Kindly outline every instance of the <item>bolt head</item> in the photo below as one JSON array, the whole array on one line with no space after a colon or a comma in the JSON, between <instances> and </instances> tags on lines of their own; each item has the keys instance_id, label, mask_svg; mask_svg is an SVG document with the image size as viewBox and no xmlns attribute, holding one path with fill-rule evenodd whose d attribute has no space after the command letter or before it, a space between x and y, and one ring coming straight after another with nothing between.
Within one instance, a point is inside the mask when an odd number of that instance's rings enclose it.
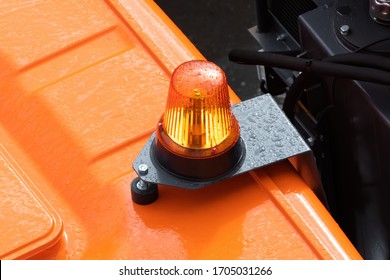
<instances>
[{"instance_id":1,"label":"bolt head","mask_svg":"<svg viewBox=\"0 0 390 280\"><path fill-rule=\"evenodd\" d=\"M279 34L276 39L278 41L282 41L286 39L286 34L282 33L283 34Z\"/></svg>"},{"instance_id":2,"label":"bolt head","mask_svg":"<svg viewBox=\"0 0 390 280\"><path fill-rule=\"evenodd\" d=\"M140 164L138 167L138 173L141 175L146 175L148 172L148 166L145 164Z\"/></svg>"},{"instance_id":3,"label":"bolt head","mask_svg":"<svg viewBox=\"0 0 390 280\"><path fill-rule=\"evenodd\" d=\"M345 36L349 34L350 33L350 29L349 25L342 25L340 28L340 33Z\"/></svg>"},{"instance_id":4,"label":"bolt head","mask_svg":"<svg viewBox=\"0 0 390 280\"><path fill-rule=\"evenodd\" d=\"M313 137L309 137L308 139L307 137L307 141L309 145L310 146L312 146L310 147L314 146L315 142L315 138L314 140Z\"/></svg>"}]
</instances>

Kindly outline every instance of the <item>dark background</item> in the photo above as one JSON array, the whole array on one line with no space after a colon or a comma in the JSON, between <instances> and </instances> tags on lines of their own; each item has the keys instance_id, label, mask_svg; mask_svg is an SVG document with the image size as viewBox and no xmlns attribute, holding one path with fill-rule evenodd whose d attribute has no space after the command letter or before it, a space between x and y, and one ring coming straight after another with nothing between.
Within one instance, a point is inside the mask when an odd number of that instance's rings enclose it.
<instances>
[{"instance_id":1,"label":"dark background","mask_svg":"<svg viewBox=\"0 0 390 280\"><path fill-rule=\"evenodd\" d=\"M249 34L248 29L256 25L255 2L254 0L162 0L154 0L200 51L208 60L213 62L220 66L226 73L229 84L239 97L244 100L259 94L259 83L256 68L252 66L239 65L232 63L228 60L228 54L230 50L235 48L254 49L259 49L259 45L253 37Z\"/></svg>"}]
</instances>

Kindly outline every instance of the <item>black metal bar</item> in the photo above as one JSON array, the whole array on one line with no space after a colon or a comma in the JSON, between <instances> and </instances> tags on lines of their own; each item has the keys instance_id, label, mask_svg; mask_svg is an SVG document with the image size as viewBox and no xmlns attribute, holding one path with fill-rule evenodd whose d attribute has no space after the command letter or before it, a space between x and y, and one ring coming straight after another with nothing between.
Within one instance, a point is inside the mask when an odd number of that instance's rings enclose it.
<instances>
[{"instance_id":1,"label":"black metal bar","mask_svg":"<svg viewBox=\"0 0 390 280\"><path fill-rule=\"evenodd\" d=\"M229 54L229 59L234 62L241 64L256 65L262 65L272 67L301 71L311 72L315 74L324 75L334 77L378 83L385 85L390 85L390 72L374 68L332 63L330 58L322 61L303 58L292 57L290 56L273 53L260 52L249 50L232 50Z\"/></svg>"},{"instance_id":2,"label":"black metal bar","mask_svg":"<svg viewBox=\"0 0 390 280\"><path fill-rule=\"evenodd\" d=\"M269 28L269 21L268 4L268 0L257 0L255 1L257 20L257 31L260 33L264 33L268 32Z\"/></svg>"}]
</instances>

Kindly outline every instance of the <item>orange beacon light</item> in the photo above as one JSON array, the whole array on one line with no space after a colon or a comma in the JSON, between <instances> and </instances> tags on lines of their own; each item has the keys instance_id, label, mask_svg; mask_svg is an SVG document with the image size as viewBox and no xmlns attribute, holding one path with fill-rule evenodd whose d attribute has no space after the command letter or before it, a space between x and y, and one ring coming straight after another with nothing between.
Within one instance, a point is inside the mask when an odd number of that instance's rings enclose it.
<instances>
[{"instance_id":1,"label":"orange beacon light","mask_svg":"<svg viewBox=\"0 0 390 280\"><path fill-rule=\"evenodd\" d=\"M243 146L239 143L240 131L239 124L231 109L227 83L224 72L215 64L207 61L196 60L183 63L172 74L166 107L165 111L158 124L155 151L156 158L160 165L174 174L188 178L199 180L215 177L227 172L236 166L242 156Z\"/></svg>"},{"instance_id":2,"label":"orange beacon light","mask_svg":"<svg viewBox=\"0 0 390 280\"><path fill-rule=\"evenodd\" d=\"M186 62L177 67L173 73L171 78L165 110L158 123L156 132L150 138L138 156L133 163L133 167L139 177L135 178L131 184L132 198L135 203L142 204L149 204L158 198L158 184L194 189L208 185L299 154L310 152L310 148L306 144L270 95L266 94L237 104L232 107L230 103L227 82L224 72L214 63L200 60Z\"/></svg>"},{"instance_id":3,"label":"orange beacon light","mask_svg":"<svg viewBox=\"0 0 390 280\"><path fill-rule=\"evenodd\" d=\"M238 140L239 134L239 126L237 121L231 110L226 79L224 72L217 66L213 63L205 61L190 61L182 64L174 71L171 79L166 108L159 124L158 134L163 138L159 138L168 145L171 151L182 155L195 158L212 156L228 149Z\"/></svg>"}]
</instances>

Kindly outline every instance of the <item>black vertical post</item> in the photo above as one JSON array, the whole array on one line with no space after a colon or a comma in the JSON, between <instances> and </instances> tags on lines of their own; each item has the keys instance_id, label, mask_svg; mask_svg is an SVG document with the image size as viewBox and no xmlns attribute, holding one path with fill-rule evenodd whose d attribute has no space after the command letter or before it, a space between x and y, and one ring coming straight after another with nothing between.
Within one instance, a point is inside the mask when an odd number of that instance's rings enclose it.
<instances>
[{"instance_id":1,"label":"black vertical post","mask_svg":"<svg viewBox=\"0 0 390 280\"><path fill-rule=\"evenodd\" d=\"M268 32L269 26L269 21L268 4L268 0L257 0L255 1L257 20L257 31L260 33L264 33Z\"/></svg>"}]
</instances>

